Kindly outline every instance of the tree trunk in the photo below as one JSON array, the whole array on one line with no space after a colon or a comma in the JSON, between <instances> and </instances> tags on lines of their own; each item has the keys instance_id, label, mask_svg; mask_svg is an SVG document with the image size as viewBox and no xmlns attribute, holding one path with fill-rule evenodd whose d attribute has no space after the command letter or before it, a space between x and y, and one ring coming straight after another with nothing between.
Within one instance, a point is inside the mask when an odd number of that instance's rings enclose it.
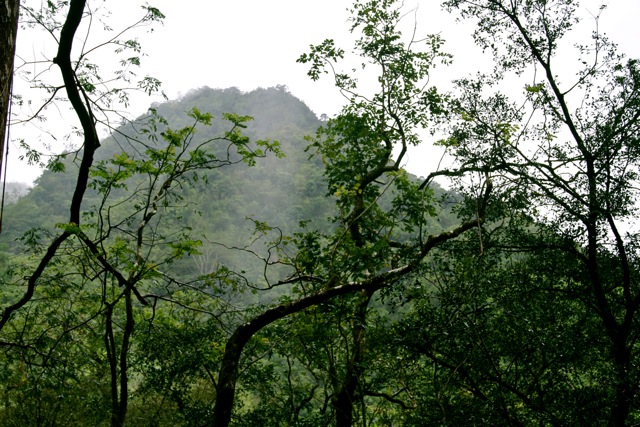
<instances>
[{"instance_id":1,"label":"tree trunk","mask_svg":"<svg viewBox=\"0 0 640 427\"><path fill-rule=\"evenodd\" d=\"M0 110L0 178L4 176L3 172L6 167L6 158L4 160L6 131L9 119L8 115L13 74L13 70L19 11L19 0L5 0L0 7Z\"/></svg>"},{"instance_id":2,"label":"tree trunk","mask_svg":"<svg viewBox=\"0 0 640 427\"><path fill-rule=\"evenodd\" d=\"M627 419L629 416L637 387L631 377L633 368L631 361L631 351L626 347L625 340L621 340L614 343L613 358L616 364L616 372L615 399L612 406L610 424L613 427L623 427L627 426Z\"/></svg>"},{"instance_id":3,"label":"tree trunk","mask_svg":"<svg viewBox=\"0 0 640 427\"><path fill-rule=\"evenodd\" d=\"M337 427L351 427L353 424L353 417L354 403L363 397L359 391L361 386L360 381L363 371L362 366L365 349L366 316L369 303L375 290L363 290L360 295L352 329L353 349L353 354L348 362L344 380L341 389L338 393L334 402L334 407L336 411L336 423Z\"/></svg>"},{"instance_id":4,"label":"tree trunk","mask_svg":"<svg viewBox=\"0 0 640 427\"><path fill-rule=\"evenodd\" d=\"M122 342L118 358L116 341L113 329L113 311L115 307L113 304L106 304L105 319L105 347L110 368L111 380L111 427L123 427L125 423L128 407L128 353L130 346L130 339L134 330L135 322L133 315L131 289L126 289L124 294L126 319L124 324Z\"/></svg>"}]
</instances>

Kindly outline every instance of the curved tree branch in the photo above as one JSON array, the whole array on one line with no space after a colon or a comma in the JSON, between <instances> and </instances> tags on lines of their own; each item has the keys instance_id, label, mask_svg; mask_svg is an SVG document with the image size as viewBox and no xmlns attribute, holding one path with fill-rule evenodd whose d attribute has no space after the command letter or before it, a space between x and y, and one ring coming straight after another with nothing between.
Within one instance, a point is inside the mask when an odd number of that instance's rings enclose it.
<instances>
[{"instance_id":1,"label":"curved tree branch","mask_svg":"<svg viewBox=\"0 0 640 427\"><path fill-rule=\"evenodd\" d=\"M217 391L213 417L211 425L218 427L227 427L231 419L240 359L245 346L252 337L263 328L285 317L330 300L336 297L345 295L364 290L375 291L391 285L401 278L413 272L419 268L421 262L432 249L439 245L460 235L466 231L477 226L483 220L477 219L462 224L453 230L429 237L418 250L416 255L412 262L403 266L359 282L355 282L333 287L327 287L316 293L292 302L284 303L269 309L258 315L248 322L238 326L227 342L219 371Z\"/></svg>"}]
</instances>

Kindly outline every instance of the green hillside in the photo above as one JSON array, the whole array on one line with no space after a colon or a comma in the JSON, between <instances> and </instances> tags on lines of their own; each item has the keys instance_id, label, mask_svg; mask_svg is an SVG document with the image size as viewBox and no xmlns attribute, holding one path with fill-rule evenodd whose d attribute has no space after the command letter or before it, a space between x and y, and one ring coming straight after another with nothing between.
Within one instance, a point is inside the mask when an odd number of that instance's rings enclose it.
<instances>
[{"instance_id":1,"label":"green hillside","mask_svg":"<svg viewBox=\"0 0 640 427\"><path fill-rule=\"evenodd\" d=\"M332 207L325 197L326 187L322 180L322 169L319 161L308 159L304 137L314 132L321 123L305 104L288 93L284 87L278 87L243 93L234 88L221 90L205 88L193 91L181 99L155 106L159 115L163 116L171 126L177 128L188 123L187 111L194 107L220 118L223 113L230 112L255 117L247 124L246 135L253 139L266 139L278 141L287 158L280 159L270 155L261 160L252 168L236 165L206 173L203 180L181 192L184 207L182 222L196 229L204 236L213 240L226 239L227 243L241 241L247 236L240 231L249 228L248 217L262 220L291 232L302 219L323 219ZM17 248L11 242L32 227L50 227L54 224L66 221L70 199L75 182L73 173L78 167L70 155L63 163L68 173L44 172L27 196L6 208L4 233L0 237L0 241L6 247ZM104 140L97 154L97 160L107 160L124 151L133 154L137 148L122 135L137 135L135 125L129 125L122 128L111 137ZM201 140L218 137L228 124L217 118L211 126L199 129L197 137ZM94 191L84 200L83 209L87 211L100 200Z\"/></svg>"}]
</instances>

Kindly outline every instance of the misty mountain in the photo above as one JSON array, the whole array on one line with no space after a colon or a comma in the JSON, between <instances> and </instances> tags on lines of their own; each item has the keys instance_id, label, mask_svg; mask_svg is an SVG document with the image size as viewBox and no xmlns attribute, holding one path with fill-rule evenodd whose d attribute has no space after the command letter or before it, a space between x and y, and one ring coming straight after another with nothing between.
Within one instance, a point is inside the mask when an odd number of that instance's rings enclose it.
<instances>
[{"instance_id":1,"label":"misty mountain","mask_svg":"<svg viewBox=\"0 0 640 427\"><path fill-rule=\"evenodd\" d=\"M235 241L246 236L252 225L246 218L259 219L289 232L303 219L324 218L332 208L332 203L325 198L326 189L323 183L321 161L308 158L304 137L315 132L322 123L304 103L290 94L284 86L279 87L242 92L236 88L222 89L203 88L191 91L180 99L154 105L158 115L164 117L171 128L176 129L192 123L186 112L195 107L216 117L211 126L199 128L196 137L202 140L217 138L230 128L230 124L221 119L224 112L254 117L242 131L253 140L264 139L278 141L286 157L280 160L273 155L258 159L253 168L241 163L207 172L206 179L184 188L181 195L184 214L180 221L195 230L202 237L212 241ZM68 221L68 208L75 183L75 178L79 156L69 155L63 162L65 173L45 170L32 190L7 208L5 214L4 232L0 237L0 243L6 250L17 247L11 242L32 227L47 227ZM125 151L131 154L140 148L133 139L144 138L141 129L142 119L124 125L103 141L96 155L96 163ZM88 212L100 200L95 192L88 191L82 208ZM221 140L219 149L226 147Z\"/></svg>"}]
</instances>

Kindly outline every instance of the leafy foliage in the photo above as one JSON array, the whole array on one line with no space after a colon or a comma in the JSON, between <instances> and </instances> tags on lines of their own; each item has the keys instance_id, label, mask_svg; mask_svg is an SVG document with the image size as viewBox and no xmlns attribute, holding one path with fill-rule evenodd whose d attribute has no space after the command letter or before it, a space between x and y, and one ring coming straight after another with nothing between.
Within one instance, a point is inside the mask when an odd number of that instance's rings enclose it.
<instances>
[{"instance_id":1,"label":"leafy foliage","mask_svg":"<svg viewBox=\"0 0 640 427\"><path fill-rule=\"evenodd\" d=\"M583 68L565 88L553 66L563 36L574 27L577 4L571 1L446 1L449 10L477 20L476 42L496 59L493 73L460 79L451 93L441 93L428 82L433 66L450 63L439 37L407 38L401 33L402 7L392 0L356 1L351 10L352 31L359 34L352 53L361 61L360 69L377 77L376 91L363 93L355 72L339 71L347 51L328 38L300 57L313 81L328 75L349 101L340 114L323 122L282 87L251 91L198 89L179 100L153 106L149 114L122 125L98 149L90 134L76 157L57 158L32 191L8 208L13 240L2 241L0 300L5 308L1 325L3 401L0 411L7 424L257 425L637 425L638 421L638 235L628 223L637 214L638 64L619 55L610 41L595 32L591 44L575 48ZM401 167L410 147L420 143L425 126L443 133L438 143L455 158L452 166L417 180ZM82 63L72 87L93 97L99 90L94 65ZM522 79L517 99L500 91L503 78ZM123 67L136 66L140 47L132 40L120 46L137 54L123 61ZM439 176L449 177L458 192L444 192L432 182ZM54 22L62 4L50 4L46 22ZM531 64L543 72L528 78ZM150 78L140 88L158 88Z\"/></svg>"}]
</instances>

